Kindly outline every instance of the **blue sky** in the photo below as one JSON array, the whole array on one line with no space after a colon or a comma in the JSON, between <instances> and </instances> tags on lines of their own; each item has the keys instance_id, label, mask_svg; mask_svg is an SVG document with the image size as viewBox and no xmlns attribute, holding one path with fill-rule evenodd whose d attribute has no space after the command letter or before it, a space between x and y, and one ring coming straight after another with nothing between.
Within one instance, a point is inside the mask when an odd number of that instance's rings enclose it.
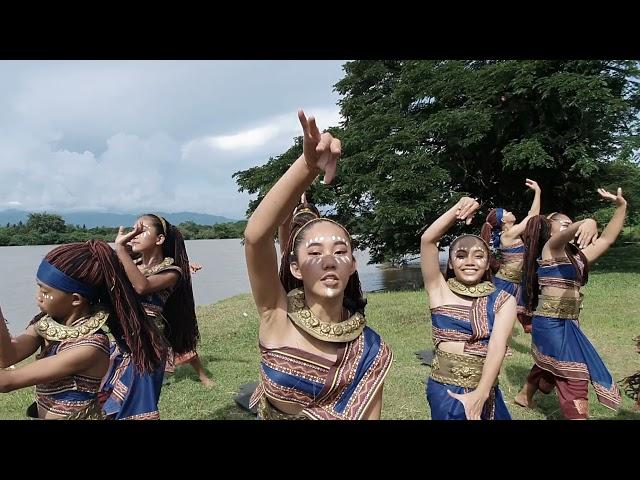
<instances>
[{"instance_id":1,"label":"blue sky","mask_svg":"<svg viewBox=\"0 0 640 480\"><path fill-rule=\"evenodd\" d=\"M264 163L270 157L284 152L300 132L296 112L299 107L316 116L321 129L339 123L338 95L332 86L343 77L342 61L0 61L0 210L12 208L34 211L97 210L134 213L144 210L193 211L243 219L249 196L239 193L231 176L235 171Z\"/></svg>"}]
</instances>

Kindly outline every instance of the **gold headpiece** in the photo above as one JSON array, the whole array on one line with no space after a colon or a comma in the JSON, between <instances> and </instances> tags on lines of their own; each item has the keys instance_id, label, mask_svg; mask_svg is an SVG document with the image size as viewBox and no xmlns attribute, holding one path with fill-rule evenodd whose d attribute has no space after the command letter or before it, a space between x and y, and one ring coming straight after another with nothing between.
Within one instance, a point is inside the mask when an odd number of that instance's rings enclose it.
<instances>
[{"instance_id":1,"label":"gold headpiece","mask_svg":"<svg viewBox=\"0 0 640 480\"><path fill-rule=\"evenodd\" d=\"M350 242L351 242L351 238L349 233L345 227L339 223L333 220L327 218L321 217L316 218L312 219L307 222L300 227L296 232L294 236L291 244L294 249L296 239L299 233L306 227L313 222L324 221L332 223L338 226L344 230L347 235ZM289 252L293 255L294 251Z\"/></svg>"},{"instance_id":2,"label":"gold headpiece","mask_svg":"<svg viewBox=\"0 0 640 480\"><path fill-rule=\"evenodd\" d=\"M451 243L452 246L458 239L459 239L463 237L474 237L482 241L482 243L486 246L489 251L490 252L491 252L491 248L483 238L477 235L473 234L462 234L455 238Z\"/></svg>"},{"instance_id":3,"label":"gold headpiece","mask_svg":"<svg viewBox=\"0 0 640 480\"><path fill-rule=\"evenodd\" d=\"M297 216L304 213L309 213L313 215L314 217L319 218L319 215L308 207L305 207L295 212L293 216L293 220Z\"/></svg>"},{"instance_id":4,"label":"gold headpiece","mask_svg":"<svg viewBox=\"0 0 640 480\"><path fill-rule=\"evenodd\" d=\"M159 219L161 223L163 228L163 232L165 236L169 233L167 231L167 227L166 220L160 215L155 213L151 214L153 215Z\"/></svg>"}]
</instances>

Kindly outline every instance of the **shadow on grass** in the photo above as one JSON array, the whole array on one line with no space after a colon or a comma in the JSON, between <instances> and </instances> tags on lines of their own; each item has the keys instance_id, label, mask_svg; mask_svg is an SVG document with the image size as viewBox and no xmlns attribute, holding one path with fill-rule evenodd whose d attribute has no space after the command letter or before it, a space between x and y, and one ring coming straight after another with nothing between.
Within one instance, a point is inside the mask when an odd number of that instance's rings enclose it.
<instances>
[{"instance_id":1,"label":"shadow on grass","mask_svg":"<svg viewBox=\"0 0 640 480\"><path fill-rule=\"evenodd\" d=\"M188 363L183 363L185 364L176 365L174 373L170 375L165 385L169 385L189 379L199 383L200 381L196 370ZM215 381L215 376L209 368L208 368L211 363L222 361L228 361L236 363L251 363L254 361L243 358L220 357L213 355L202 355L198 354L207 376Z\"/></svg>"},{"instance_id":2,"label":"shadow on grass","mask_svg":"<svg viewBox=\"0 0 640 480\"><path fill-rule=\"evenodd\" d=\"M541 392L537 392L534 397L534 401L536 405L535 411L542 413L548 420L558 420L563 418L560 412L559 407L558 400L554 390L549 394L544 394ZM511 384L520 386L524 385L526 379L530 371L530 367L512 364L507 364L503 366L505 374ZM510 410L519 409L525 409L515 403L513 398L504 398Z\"/></svg>"},{"instance_id":3,"label":"shadow on grass","mask_svg":"<svg viewBox=\"0 0 640 480\"><path fill-rule=\"evenodd\" d=\"M204 366L211 362L215 362L224 361L236 363L256 363L256 360L252 359L249 359L241 357L219 356L208 354L206 355L199 355Z\"/></svg>"},{"instance_id":4,"label":"shadow on grass","mask_svg":"<svg viewBox=\"0 0 640 480\"><path fill-rule=\"evenodd\" d=\"M519 335L514 335L509 339L508 344L511 349L525 355L531 355L531 338L530 334L520 332ZM519 337L517 340L513 337Z\"/></svg>"},{"instance_id":5,"label":"shadow on grass","mask_svg":"<svg viewBox=\"0 0 640 480\"><path fill-rule=\"evenodd\" d=\"M255 420L255 416L237 406L231 398L229 402L213 412L197 419L201 420Z\"/></svg>"},{"instance_id":6,"label":"shadow on grass","mask_svg":"<svg viewBox=\"0 0 640 480\"><path fill-rule=\"evenodd\" d=\"M622 408L617 412L615 416L611 417L607 417L607 419L616 420L640 420L640 412Z\"/></svg>"}]
</instances>

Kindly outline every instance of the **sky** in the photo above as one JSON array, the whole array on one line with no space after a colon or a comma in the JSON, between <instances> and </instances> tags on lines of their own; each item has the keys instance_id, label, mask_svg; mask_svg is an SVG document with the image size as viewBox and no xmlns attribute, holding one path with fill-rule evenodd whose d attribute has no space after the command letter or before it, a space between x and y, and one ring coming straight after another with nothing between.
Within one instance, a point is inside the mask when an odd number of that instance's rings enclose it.
<instances>
[{"instance_id":1,"label":"sky","mask_svg":"<svg viewBox=\"0 0 640 480\"><path fill-rule=\"evenodd\" d=\"M320 129L339 124L338 95L332 86L343 77L343 60L279 61L57 61L42 61L0 61L0 210L13 209L62 213L83 210L132 213L148 210L169 212L190 211L219 215L236 219L244 218L250 195L240 192L231 175L236 171L263 164L271 157L285 152L301 132L296 109L303 108L306 114L316 116Z\"/></svg>"}]
</instances>

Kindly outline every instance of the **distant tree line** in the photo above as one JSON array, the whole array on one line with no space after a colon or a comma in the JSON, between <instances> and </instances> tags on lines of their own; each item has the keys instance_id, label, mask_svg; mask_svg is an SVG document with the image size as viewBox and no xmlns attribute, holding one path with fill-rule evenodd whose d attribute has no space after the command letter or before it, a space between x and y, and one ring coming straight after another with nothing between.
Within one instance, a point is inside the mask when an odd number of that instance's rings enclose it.
<instances>
[{"instance_id":1,"label":"distant tree line","mask_svg":"<svg viewBox=\"0 0 640 480\"><path fill-rule=\"evenodd\" d=\"M84 225L68 225L60 215L46 213L31 213L25 224L21 221L16 224L7 223L5 227L0 227L0 246L41 245L49 245L85 241L92 239L96 239L113 242L118 231L118 227L100 227L88 228ZM188 221L177 225L186 240L201 239L218 239L241 238L247 221L228 222L211 225L201 225Z\"/></svg>"}]
</instances>

